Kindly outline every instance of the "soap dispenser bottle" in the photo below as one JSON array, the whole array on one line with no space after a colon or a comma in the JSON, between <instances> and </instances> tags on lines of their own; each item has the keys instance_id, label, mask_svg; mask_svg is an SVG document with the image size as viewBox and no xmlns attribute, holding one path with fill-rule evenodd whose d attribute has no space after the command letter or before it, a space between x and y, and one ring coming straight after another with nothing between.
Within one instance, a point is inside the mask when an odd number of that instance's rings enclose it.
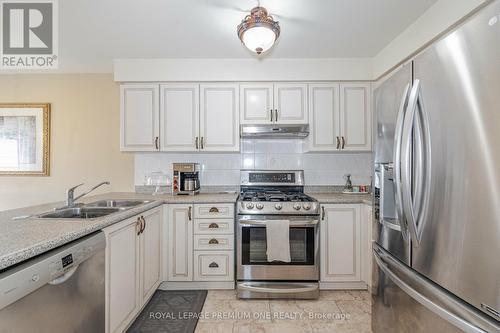
<instances>
[{"instance_id":1,"label":"soap dispenser bottle","mask_svg":"<svg viewBox=\"0 0 500 333\"><path fill-rule=\"evenodd\" d=\"M351 178L351 174L346 174L345 176L346 182L344 188L344 192L352 192L353 190L353 188Z\"/></svg>"}]
</instances>

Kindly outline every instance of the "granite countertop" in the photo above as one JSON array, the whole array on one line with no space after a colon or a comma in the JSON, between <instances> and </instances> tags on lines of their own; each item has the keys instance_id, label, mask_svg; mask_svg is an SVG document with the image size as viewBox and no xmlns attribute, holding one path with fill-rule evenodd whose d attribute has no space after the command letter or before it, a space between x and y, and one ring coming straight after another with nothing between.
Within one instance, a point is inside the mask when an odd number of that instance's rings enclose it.
<instances>
[{"instance_id":1,"label":"granite countertop","mask_svg":"<svg viewBox=\"0 0 500 333\"><path fill-rule=\"evenodd\" d=\"M363 204L372 205L372 195L369 193L358 193L348 194L336 192L332 192L328 193L306 193L317 200L323 204Z\"/></svg>"},{"instance_id":2,"label":"granite countertop","mask_svg":"<svg viewBox=\"0 0 500 333\"><path fill-rule=\"evenodd\" d=\"M118 222L164 204L197 203L234 203L237 199L239 193L203 193L193 196L179 196L168 194L160 195L142 194L131 192L113 192L94 196L89 196L79 202L86 203L101 200L123 199L151 201L150 202L122 211L98 218L88 219L40 219L32 216L50 211L56 207L64 206L64 202L58 202L0 212L0 271L8 267L65 244ZM330 192L332 193L307 193L321 203L358 203L371 204L371 194L347 194ZM13 217L27 216L21 219L13 219Z\"/></svg>"},{"instance_id":3,"label":"granite countertop","mask_svg":"<svg viewBox=\"0 0 500 333\"><path fill-rule=\"evenodd\" d=\"M56 207L61 207L65 203L59 202L11 210L0 212L0 270L60 246L130 217L166 203L234 203L239 193L203 193L193 196L156 195L140 194L129 192L116 192L93 196L89 196L79 202L86 203L101 200L120 199L143 200L150 200L151 202L137 206L133 208L98 218L88 219L41 219L31 216L50 211ZM29 216L23 219L12 219L20 216Z\"/></svg>"}]
</instances>

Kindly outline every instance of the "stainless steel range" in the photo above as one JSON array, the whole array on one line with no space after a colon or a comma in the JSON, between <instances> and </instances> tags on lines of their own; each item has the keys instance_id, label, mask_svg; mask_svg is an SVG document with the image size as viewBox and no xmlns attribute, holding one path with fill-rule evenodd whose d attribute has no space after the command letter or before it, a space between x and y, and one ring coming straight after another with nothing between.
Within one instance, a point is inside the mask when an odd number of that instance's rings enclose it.
<instances>
[{"instance_id":1,"label":"stainless steel range","mask_svg":"<svg viewBox=\"0 0 500 333\"><path fill-rule=\"evenodd\" d=\"M293 171L241 170L241 191L237 204L237 290L239 298L289 298L312 299L319 297L319 205L317 201L304 193L304 175L302 170ZM272 227L273 220L275 224L284 221L288 223L289 242L290 262L268 260L268 240L266 234L267 228Z\"/></svg>"}]
</instances>

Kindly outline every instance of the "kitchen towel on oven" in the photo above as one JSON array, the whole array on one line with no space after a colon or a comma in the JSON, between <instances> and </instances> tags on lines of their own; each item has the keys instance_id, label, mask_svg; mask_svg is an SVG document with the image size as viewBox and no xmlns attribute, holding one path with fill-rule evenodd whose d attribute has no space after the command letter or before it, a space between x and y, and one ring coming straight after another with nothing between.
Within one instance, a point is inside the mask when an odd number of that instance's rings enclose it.
<instances>
[{"instance_id":1,"label":"kitchen towel on oven","mask_svg":"<svg viewBox=\"0 0 500 333\"><path fill-rule=\"evenodd\" d=\"M291 261L290 253L289 232L289 226L290 222L287 220L268 220L266 221L267 257L267 261L270 262L274 261L289 262Z\"/></svg>"}]
</instances>

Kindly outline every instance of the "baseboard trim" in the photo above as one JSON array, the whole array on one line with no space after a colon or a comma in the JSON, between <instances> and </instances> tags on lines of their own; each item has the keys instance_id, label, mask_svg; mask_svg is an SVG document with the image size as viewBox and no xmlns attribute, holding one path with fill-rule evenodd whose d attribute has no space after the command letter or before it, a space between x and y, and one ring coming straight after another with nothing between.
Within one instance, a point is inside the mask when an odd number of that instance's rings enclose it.
<instances>
[{"instance_id":1,"label":"baseboard trim","mask_svg":"<svg viewBox=\"0 0 500 333\"><path fill-rule=\"evenodd\" d=\"M320 280L319 285L320 290L347 290L351 289L360 290L368 290L368 286L365 282L359 281L361 282L321 282Z\"/></svg>"},{"instance_id":2,"label":"baseboard trim","mask_svg":"<svg viewBox=\"0 0 500 333\"><path fill-rule=\"evenodd\" d=\"M158 289L163 290L188 290L211 289L226 289L235 290L235 281L221 282L204 282L198 281L188 282L190 281L182 282L172 282L166 281L161 283Z\"/></svg>"}]
</instances>

